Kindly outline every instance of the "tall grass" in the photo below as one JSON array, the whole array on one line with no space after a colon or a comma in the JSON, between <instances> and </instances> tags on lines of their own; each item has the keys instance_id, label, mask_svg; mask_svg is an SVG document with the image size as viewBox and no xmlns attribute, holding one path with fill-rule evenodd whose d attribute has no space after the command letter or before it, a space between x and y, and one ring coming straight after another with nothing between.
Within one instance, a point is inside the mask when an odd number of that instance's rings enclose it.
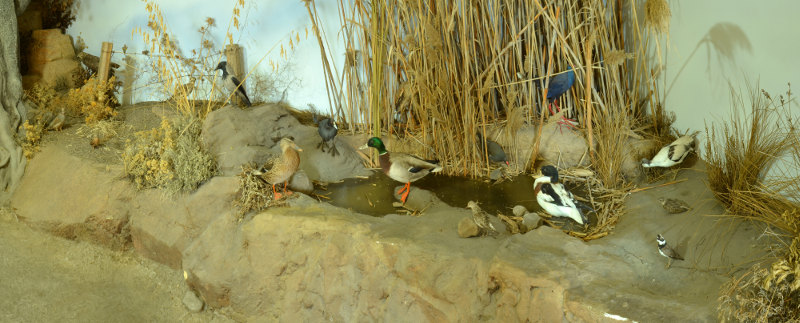
<instances>
[{"instance_id":1,"label":"tall grass","mask_svg":"<svg viewBox=\"0 0 800 323\"><path fill-rule=\"evenodd\" d=\"M800 249L800 147L800 135L797 121L794 115L791 89L775 98L765 91L750 85L747 102L732 90L733 113L730 120L720 126L714 125L706 129L708 139L706 146L708 185L718 199L727 209L726 216L763 222L777 229L778 236L785 235L792 243L784 243L782 253L768 268L762 268L760 263L755 265L738 278L734 278L722 287L718 315L722 321L739 320L758 322L800 322Z\"/></svg>"},{"instance_id":2,"label":"tall grass","mask_svg":"<svg viewBox=\"0 0 800 323\"><path fill-rule=\"evenodd\" d=\"M322 50L331 105L339 110L340 123L352 131L367 131L374 134L396 134L405 140L421 143L418 154L444 156L448 174L473 176L486 173L485 156L479 156L475 132L498 128L505 138L499 140L512 148L533 146L538 142L519 142L516 138L519 130L541 123L547 113L544 87L535 85L534 80L547 84L550 78L572 66L576 73L576 82L571 91L559 99L559 106L567 110L566 115L579 121L582 128L594 123L595 129L609 125L603 118L612 118L619 121L640 118L639 123L653 123L645 118L644 105L658 100L652 75L649 35L658 31L640 27L642 1L498 1L416 1L382 0L368 2L339 0L340 35L347 52L344 63L323 48L327 46L313 0L305 2ZM522 169L529 169L537 156L512 156L513 162ZM605 139L605 133L595 133L593 139L618 141L619 134ZM602 163L613 152L607 149L595 160Z\"/></svg>"},{"instance_id":3,"label":"tall grass","mask_svg":"<svg viewBox=\"0 0 800 323\"><path fill-rule=\"evenodd\" d=\"M791 100L791 91L787 92L788 101L781 96L779 101L774 100L766 91L759 92L756 87L751 86L747 103L741 96L732 91L733 110L730 120L720 126L713 124L707 129L706 154L708 181L709 187L731 215L762 221L795 235L800 235L800 215L797 214L800 207L796 198L800 195L800 173L790 165L800 165L800 157L797 153L798 133L796 119L792 117ZM791 167L773 168L778 161ZM778 176L771 178L767 176L774 169Z\"/></svg>"}]
</instances>

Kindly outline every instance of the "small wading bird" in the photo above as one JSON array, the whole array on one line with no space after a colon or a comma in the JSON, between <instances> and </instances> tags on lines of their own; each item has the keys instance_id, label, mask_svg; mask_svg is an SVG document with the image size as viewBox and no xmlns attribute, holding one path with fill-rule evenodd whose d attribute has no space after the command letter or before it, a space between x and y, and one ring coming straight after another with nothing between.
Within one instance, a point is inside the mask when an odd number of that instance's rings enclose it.
<instances>
[{"instance_id":1,"label":"small wading bird","mask_svg":"<svg viewBox=\"0 0 800 323\"><path fill-rule=\"evenodd\" d=\"M657 237L658 248L661 255L668 258L668 262L666 268L670 267L672 259L680 260L684 260L675 250L668 245L664 237L660 234L658 234Z\"/></svg>"},{"instance_id":2,"label":"small wading bird","mask_svg":"<svg viewBox=\"0 0 800 323\"><path fill-rule=\"evenodd\" d=\"M333 157L337 156L339 153L336 147L334 140L338 132L338 130L335 125L331 118L323 117L318 117L317 113L312 113L314 123L318 125L318 133L322 140L316 147L325 153L326 146Z\"/></svg>"},{"instance_id":3,"label":"small wading bird","mask_svg":"<svg viewBox=\"0 0 800 323\"><path fill-rule=\"evenodd\" d=\"M222 82L224 87L228 90L232 92L244 102L246 106L250 107L251 103L245 91L244 87L239 80L235 76L231 75L227 69L227 61L222 61L217 65L216 70L222 70Z\"/></svg>"},{"instance_id":4,"label":"small wading bird","mask_svg":"<svg viewBox=\"0 0 800 323\"><path fill-rule=\"evenodd\" d=\"M490 140L486 140L486 145L488 152L488 158L490 162L504 164L508 167L510 165L507 159L506 154L503 149L499 144L495 142ZM483 136L480 131L476 133L478 147L482 157L484 154L484 141Z\"/></svg>"},{"instance_id":5,"label":"small wading bird","mask_svg":"<svg viewBox=\"0 0 800 323\"><path fill-rule=\"evenodd\" d=\"M559 182L557 169L553 166L547 165L541 168L542 176L536 179L534 183L534 193L540 206L548 213L557 217L567 217L575 221L579 224L583 225L588 223L588 219L581 209L592 211L592 208L576 200L571 192L567 191L563 184Z\"/></svg>"},{"instance_id":6,"label":"small wading bird","mask_svg":"<svg viewBox=\"0 0 800 323\"><path fill-rule=\"evenodd\" d=\"M303 150L295 144L292 139L287 137L288 138L282 138L279 143L282 154L274 164L272 168L266 172L253 170L253 175L259 175L263 180L272 185L273 196L276 201L284 196L292 194L290 191L287 191L288 181L297 170L300 163L300 157L298 152ZM283 194L277 192L275 186L283 181L284 185Z\"/></svg>"},{"instance_id":7,"label":"small wading bird","mask_svg":"<svg viewBox=\"0 0 800 323\"><path fill-rule=\"evenodd\" d=\"M691 210L691 207L685 201L678 199L665 198L661 197L658 200L666 211L671 214L675 214L685 212Z\"/></svg>"},{"instance_id":8,"label":"small wading bird","mask_svg":"<svg viewBox=\"0 0 800 323\"><path fill-rule=\"evenodd\" d=\"M647 168L654 167L663 167L665 168L674 166L681 163L691 151L693 151L695 142L694 135L686 135L677 139L669 145L662 147L656 155L650 160L643 158L641 162L643 167Z\"/></svg>"},{"instance_id":9,"label":"small wading bird","mask_svg":"<svg viewBox=\"0 0 800 323\"><path fill-rule=\"evenodd\" d=\"M468 201L467 208L471 209L473 214L473 222L480 228L480 232L483 236L487 234L493 236L499 234L491 222L490 223L489 215L478 206L477 202L473 201Z\"/></svg>"},{"instance_id":10,"label":"small wading bird","mask_svg":"<svg viewBox=\"0 0 800 323\"><path fill-rule=\"evenodd\" d=\"M420 179L432 172L438 172L442 170L442 166L438 164L439 160L427 160L411 155L403 153L395 153L389 154L380 138L376 137L371 137L361 149L365 149L369 147L375 148L379 153L379 161L382 171L391 178L397 181L406 184L396 194L402 194L401 197L402 204L406 202L410 189L410 183Z\"/></svg>"}]
</instances>

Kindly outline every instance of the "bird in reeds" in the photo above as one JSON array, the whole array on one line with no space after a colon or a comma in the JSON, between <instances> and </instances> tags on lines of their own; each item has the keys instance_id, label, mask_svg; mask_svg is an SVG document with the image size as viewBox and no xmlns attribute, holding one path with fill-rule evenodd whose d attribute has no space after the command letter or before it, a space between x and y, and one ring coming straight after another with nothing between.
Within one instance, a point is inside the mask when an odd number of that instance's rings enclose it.
<instances>
[{"instance_id":1,"label":"bird in reeds","mask_svg":"<svg viewBox=\"0 0 800 323\"><path fill-rule=\"evenodd\" d=\"M542 176L536 179L534 183L534 191L538 204L548 213L553 216L560 217L567 217L582 225L588 223L588 219L582 210L592 211L592 208L576 200L571 192L570 193L558 179L558 171L554 166L546 165L541 168Z\"/></svg>"},{"instance_id":2,"label":"bird in reeds","mask_svg":"<svg viewBox=\"0 0 800 323\"><path fill-rule=\"evenodd\" d=\"M315 112L312 116L314 121L318 126L318 133L322 140L320 142L317 146L317 148L324 152L326 147L333 157L339 154L334 141L338 131L332 119L327 117L323 118L319 118Z\"/></svg>"},{"instance_id":3,"label":"bird in reeds","mask_svg":"<svg viewBox=\"0 0 800 323\"><path fill-rule=\"evenodd\" d=\"M280 140L279 144L282 154L275 162L272 168L265 172L261 171L254 171L254 175L260 175L267 183L272 185L273 196L275 200L282 198L285 195L290 195L291 191L287 191L288 181L297 170L300 163L300 157L298 152L303 150L297 146L291 138L285 137ZM276 191L275 186L283 181L284 185L283 194Z\"/></svg>"},{"instance_id":4,"label":"bird in reeds","mask_svg":"<svg viewBox=\"0 0 800 323\"><path fill-rule=\"evenodd\" d=\"M479 207L478 203L474 201L468 201L467 208L471 209L473 214L473 221L477 226L480 230L481 234L487 234L493 236L499 234L489 219L489 215Z\"/></svg>"},{"instance_id":5,"label":"bird in reeds","mask_svg":"<svg viewBox=\"0 0 800 323\"><path fill-rule=\"evenodd\" d=\"M556 75L550 78L547 89L546 97L548 101L548 109L551 115L555 115L557 112L554 112L552 108L553 103L555 102L558 113L561 110L558 105L557 99L567 92L573 85L575 81L575 73L571 66L568 66L567 71ZM558 120L560 124L564 124L573 127L574 121L562 116L562 120ZM533 81L537 86L541 86L542 81L538 80ZM524 78L525 74L519 72L517 77Z\"/></svg>"},{"instance_id":6,"label":"bird in reeds","mask_svg":"<svg viewBox=\"0 0 800 323\"><path fill-rule=\"evenodd\" d=\"M222 70L222 78L223 86L228 90L232 92L243 101L246 106L251 107L251 102L247 95L244 87L241 82L234 76L230 74L227 68L227 61L222 61L217 65L216 70Z\"/></svg>"},{"instance_id":7,"label":"bird in reeds","mask_svg":"<svg viewBox=\"0 0 800 323\"><path fill-rule=\"evenodd\" d=\"M509 166L510 164L508 160L505 152L502 147L497 143L491 140L485 140L486 148L488 152L488 158L490 162L502 164ZM476 133L477 140L477 144L480 152L483 157L484 153L484 137L480 131Z\"/></svg>"},{"instance_id":8,"label":"bird in reeds","mask_svg":"<svg viewBox=\"0 0 800 323\"><path fill-rule=\"evenodd\" d=\"M410 189L410 183L422 178L430 173L442 171L442 167L437 160L426 160L409 154L401 153L389 153L381 139L377 137L371 137L361 149L365 149L369 147L375 148L379 154L379 163L383 172L394 180L406 184L396 193L401 195L402 204L406 202Z\"/></svg>"},{"instance_id":9,"label":"bird in reeds","mask_svg":"<svg viewBox=\"0 0 800 323\"><path fill-rule=\"evenodd\" d=\"M673 214L682 213L691 210L691 207L685 201L678 199L664 198L662 197L658 199L662 206L668 213Z\"/></svg>"},{"instance_id":10,"label":"bird in reeds","mask_svg":"<svg viewBox=\"0 0 800 323\"><path fill-rule=\"evenodd\" d=\"M48 123L47 128L49 130L58 130L58 131L62 130L65 120L66 116L65 115L65 110L62 106L60 113L58 114Z\"/></svg>"},{"instance_id":11,"label":"bird in reeds","mask_svg":"<svg viewBox=\"0 0 800 323\"><path fill-rule=\"evenodd\" d=\"M657 240L659 253L663 256L668 258L668 262L665 268L669 268L673 259L680 260L684 260L673 248L668 245L664 237L660 234L657 235Z\"/></svg>"},{"instance_id":12,"label":"bird in reeds","mask_svg":"<svg viewBox=\"0 0 800 323\"><path fill-rule=\"evenodd\" d=\"M643 158L641 162L643 167L647 168L654 167L671 167L681 163L692 150L693 152L695 142L694 135L686 135L677 139L667 146L662 147L654 157L650 160Z\"/></svg>"}]
</instances>

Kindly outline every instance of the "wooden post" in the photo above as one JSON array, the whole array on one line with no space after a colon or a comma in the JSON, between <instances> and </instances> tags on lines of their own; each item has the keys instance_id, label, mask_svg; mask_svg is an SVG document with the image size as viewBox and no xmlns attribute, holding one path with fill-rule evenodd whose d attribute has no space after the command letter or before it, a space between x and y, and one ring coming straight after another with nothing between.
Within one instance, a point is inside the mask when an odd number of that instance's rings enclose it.
<instances>
[{"instance_id":1,"label":"wooden post","mask_svg":"<svg viewBox=\"0 0 800 323\"><path fill-rule=\"evenodd\" d=\"M107 42L103 42L98 70L98 76L100 81L106 81L108 78L110 67L110 61L113 47L113 43Z\"/></svg>"},{"instance_id":2,"label":"wooden post","mask_svg":"<svg viewBox=\"0 0 800 323\"><path fill-rule=\"evenodd\" d=\"M245 72L244 63L244 59L243 50L241 46L237 44L227 44L224 51L227 60L227 64L229 72L239 80L243 84L240 86L244 87L244 70ZM239 102L238 96L233 96L232 98L236 98L238 104Z\"/></svg>"},{"instance_id":3,"label":"wooden post","mask_svg":"<svg viewBox=\"0 0 800 323\"><path fill-rule=\"evenodd\" d=\"M128 105L132 104L133 88L133 84L135 80L135 60L128 54L125 59L125 65L123 86L122 105Z\"/></svg>"}]
</instances>

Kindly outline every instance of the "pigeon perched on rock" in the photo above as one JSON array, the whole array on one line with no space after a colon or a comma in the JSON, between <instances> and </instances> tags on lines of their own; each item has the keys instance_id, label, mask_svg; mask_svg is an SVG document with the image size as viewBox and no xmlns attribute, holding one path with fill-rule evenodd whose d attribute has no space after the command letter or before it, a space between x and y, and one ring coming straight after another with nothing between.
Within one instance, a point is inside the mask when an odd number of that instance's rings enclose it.
<instances>
[{"instance_id":1,"label":"pigeon perched on rock","mask_svg":"<svg viewBox=\"0 0 800 323\"><path fill-rule=\"evenodd\" d=\"M326 146L333 157L339 154L334 141L338 131L332 119L325 117L320 117L315 113L312 114L314 122L318 125L318 133L322 140L316 147L324 152L325 152Z\"/></svg>"}]
</instances>

